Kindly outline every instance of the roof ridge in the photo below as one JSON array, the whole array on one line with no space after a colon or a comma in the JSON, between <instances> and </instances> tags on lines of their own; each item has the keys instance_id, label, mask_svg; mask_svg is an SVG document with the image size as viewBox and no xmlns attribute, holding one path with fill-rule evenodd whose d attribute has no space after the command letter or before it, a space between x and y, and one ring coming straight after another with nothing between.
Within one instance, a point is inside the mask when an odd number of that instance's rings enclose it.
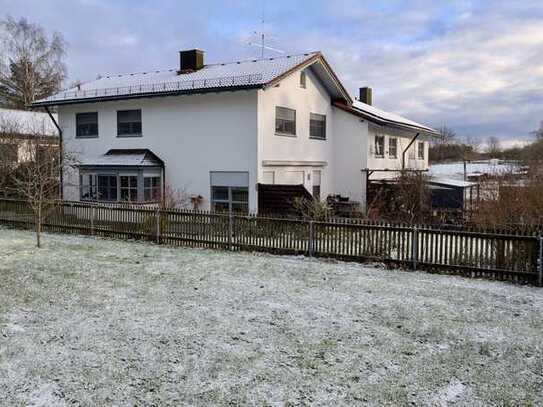
<instances>
[{"instance_id":1,"label":"roof ridge","mask_svg":"<svg viewBox=\"0 0 543 407\"><path fill-rule=\"evenodd\" d=\"M252 59L237 60L226 62L218 62L210 64L205 64L203 68L214 66L220 66L252 62L269 61L273 60L290 58L302 56L311 56L320 53L320 51L313 51L311 52L307 52L295 54L283 55L276 57L272 57ZM135 72L116 74L111 74L99 75L99 78L86 82L92 82L106 78L124 77L129 76L149 74L153 73L157 73L177 71L177 68L167 68L161 69Z\"/></svg>"}]
</instances>

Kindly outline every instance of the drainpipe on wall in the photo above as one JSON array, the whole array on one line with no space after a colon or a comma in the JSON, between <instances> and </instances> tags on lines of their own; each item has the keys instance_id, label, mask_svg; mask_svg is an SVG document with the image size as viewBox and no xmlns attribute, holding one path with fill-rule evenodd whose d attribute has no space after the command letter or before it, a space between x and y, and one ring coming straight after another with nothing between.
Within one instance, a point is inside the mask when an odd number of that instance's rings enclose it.
<instances>
[{"instance_id":1,"label":"drainpipe on wall","mask_svg":"<svg viewBox=\"0 0 543 407\"><path fill-rule=\"evenodd\" d=\"M63 200L63 170L64 172L63 165L63 135L62 130L54 117L47 106L43 107L47 113L57 129L59 133L59 153L60 175L60 186L59 191L60 195L60 199Z\"/></svg>"},{"instance_id":2,"label":"drainpipe on wall","mask_svg":"<svg viewBox=\"0 0 543 407\"><path fill-rule=\"evenodd\" d=\"M417 139L419 137L420 133L417 133L411 140L407 147L403 150L402 155L402 171L405 170L405 155L409 149Z\"/></svg>"}]
</instances>

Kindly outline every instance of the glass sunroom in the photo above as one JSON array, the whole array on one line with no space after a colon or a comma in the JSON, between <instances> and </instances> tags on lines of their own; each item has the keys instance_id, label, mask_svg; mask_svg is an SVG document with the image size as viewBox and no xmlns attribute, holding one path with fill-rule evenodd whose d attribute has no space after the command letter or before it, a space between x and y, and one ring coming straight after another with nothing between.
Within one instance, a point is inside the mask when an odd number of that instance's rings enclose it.
<instances>
[{"instance_id":1,"label":"glass sunroom","mask_svg":"<svg viewBox=\"0 0 543 407\"><path fill-rule=\"evenodd\" d=\"M79 165L79 189L81 201L117 203L161 203L164 193L164 162L149 150L144 149L140 150L110 150L102 156L87 161Z\"/></svg>"}]
</instances>

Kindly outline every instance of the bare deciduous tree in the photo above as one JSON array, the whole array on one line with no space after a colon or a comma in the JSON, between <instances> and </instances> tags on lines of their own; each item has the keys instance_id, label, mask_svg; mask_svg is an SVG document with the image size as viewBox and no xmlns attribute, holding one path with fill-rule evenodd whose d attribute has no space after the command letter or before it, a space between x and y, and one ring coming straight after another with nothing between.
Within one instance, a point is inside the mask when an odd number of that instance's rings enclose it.
<instances>
[{"instance_id":1,"label":"bare deciduous tree","mask_svg":"<svg viewBox=\"0 0 543 407\"><path fill-rule=\"evenodd\" d=\"M66 68L63 62L66 45L61 35L57 33L48 36L42 27L28 21L24 17L18 20L8 17L0 23L0 104L11 108L26 109L31 102L51 95L59 91L66 76Z\"/></svg>"},{"instance_id":2,"label":"bare deciduous tree","mask_svg":"<svg viewBox=\"0 0 543 407\"><path fill-rule=\"evenodd\" d=\"M543 140L543 121L542 121L538 130L534 130L533 132L530 133L537 139L535 140Z\"/></svg>"},{"instance_id":3,"label":"bare deciduous tree","mask_svg":"<svg viewBox=\"0 0 543 407\"><path fill-rule=\"evenodd\" d=\"M434 139L434 142L437 144L447 145L455 143L456 141L457 136L455 131L451 128L445 125L440 128L439 134L440 132L440 136Z\"/></svg>"},{"instance_id":4,"label":"bare deciduous tree","mask_svg":"<svg viewBox=\"0 0 543 407\"><path fill-rule=\"evenodd\" d=\"M45 127L31 131L23 144L18 148L23 159L12 174L11 179L17 194L25 200L33 212L37 246L41 247L41 235L43 222L47 217L58 205L61 171L76 165L75 159L66 153L60 152L56 138L46 135Z\"/></svg>"},{"instance_id":5,"label":"bare deciduous tree","mask_svg":"<svg viewBox=\"0 0 543 407\"><path fill-rule=\"evenodd\" d=\"M501 152L501 149L499 139L496 137L492 136L488 138L487 143L487 153L492 157L494 157Z\"/></svg>"}]
</instances>

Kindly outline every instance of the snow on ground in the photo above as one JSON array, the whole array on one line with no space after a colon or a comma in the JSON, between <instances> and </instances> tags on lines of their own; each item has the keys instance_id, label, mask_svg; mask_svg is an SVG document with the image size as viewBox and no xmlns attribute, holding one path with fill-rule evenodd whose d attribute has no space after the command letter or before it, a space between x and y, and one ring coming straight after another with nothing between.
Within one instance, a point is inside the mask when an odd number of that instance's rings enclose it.
<instances>
[{"instance_id":1,"label":"snow on ground","mask_svg":"<svg viewBox=\"0 0 543 407\"><path fill-rule=\"evenodd\" d=\"M151 244L47 234L44 249L35 249L32 233L0 228L0 405L44 406L245 405L473 405L539 405L543 403L543 290L502 283L399 271L357 264L303 258L163 247Z\"/></svg>"}]
</instances>

